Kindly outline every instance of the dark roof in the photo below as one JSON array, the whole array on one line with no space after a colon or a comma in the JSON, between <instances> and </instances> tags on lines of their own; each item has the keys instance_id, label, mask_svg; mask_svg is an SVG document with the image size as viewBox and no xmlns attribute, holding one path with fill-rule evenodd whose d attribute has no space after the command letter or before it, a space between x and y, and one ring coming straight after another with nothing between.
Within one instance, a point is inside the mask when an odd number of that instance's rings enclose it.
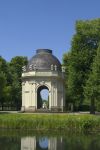
<instances>
[{"instance_id":1,"label":"dark roof","mask_svg":"<svg viewBox=\"0 0 100 150\"><path fill-rule=\"evenodd\" d=\"M57 66L57 70L61 70L61 64L59 60L52 54L52 50L46 49L39 49L36 51L36 55L35 55L29 60L27 68L27 71L30 71L29 66L31 66L31 65L36 67L37 70L51 70L51 65ZM33 68L32 69L33 71Z\"/></svg>"}]
</instances>

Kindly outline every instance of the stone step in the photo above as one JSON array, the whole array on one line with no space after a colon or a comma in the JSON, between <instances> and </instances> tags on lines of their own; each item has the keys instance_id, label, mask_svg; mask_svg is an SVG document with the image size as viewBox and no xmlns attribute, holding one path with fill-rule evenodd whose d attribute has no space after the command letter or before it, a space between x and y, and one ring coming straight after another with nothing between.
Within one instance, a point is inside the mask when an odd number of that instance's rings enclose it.
<instances>
[{"instance_id":1,"label":"stone step","mask_svg":"<svg viewBox=\"0 0 100 150\"><path fill-rule=\"evenodd\" d=\"M40 108L42 109L38 109L34 112L50 112L50 110L48 109L44 109Z\"/></svg>"}]
</instances>

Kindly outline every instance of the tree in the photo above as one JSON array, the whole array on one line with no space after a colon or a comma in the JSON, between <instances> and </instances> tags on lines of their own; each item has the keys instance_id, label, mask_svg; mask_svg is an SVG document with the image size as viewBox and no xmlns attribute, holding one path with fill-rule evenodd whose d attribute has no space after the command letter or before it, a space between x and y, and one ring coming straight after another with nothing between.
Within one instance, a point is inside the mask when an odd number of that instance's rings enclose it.
<instances>
[{"instance_id":1,"label":"tree","mask_svg":"<svg viewBox=\"0 0 100 150\"><path fill-rule=\"evenodd\" d=\"M11 91L12 99L12 103L15 107L16 105L17 111L21 105L21 97L22 89L20 83L19 81L18 83L18 78L17 74L14 74L13 78L12 87L12 93Z\"/></svg>"},{"instance_id":2,"label":"tree","mask_svg":"<svg viewBox=\"0 0 100 150\"><path fill-rule=\"evenodd\" d=\"M66 52L63 56L63 65L65 68L65 80L66 78L65 83L65 89L66 87L65 96L66 94L65 98L66 97L65 101L66 107L67 111L68 110L74 111L69 107L74 103L72 98L71 97L68 86L68 82L69 72L70 61L70 57L71 55L69 51L67 54Z\"/></svg>"},{"instance_id":3,"label":"tree","mask_svg":"<svg viewBox=\"0 0 100 150\"><path fill-rule=\"evenodd\" d=\"M7 72L7 65L5 59L3 59L0 55L0 102L3 108L4 98L4 89L6 85L7 81L6 79L7 75L6 76Z\"/></svg>"},{"instance_id":4,"label":"tree","mask_svg":"<svg viewBox=\"0 0 100 150\"><path fill-rule=\"evenodd\" d=\"M12 74L10 70L9 63L7 62L6 61L3 57L0 56L0 69L5 75L7 81L7 85L11 84L12 82Z\"/></svg>"},{"instance_id":5,"label":"tree","mask_svg":"<svg viewBox=\"0 0 100 150\"><path fill-rule=\"evenodd\" d=\"M23 66L27 65L28 62L27 57L17 56L13 58L12 58L10 63L9 66L10 64L10 69L12 73L16 73L18 77L18 80L21 84L21 80L22 68Z\"/></svg>"},{"instance_id":6,"label":"tree","mask_svg":"<svg viewBox=\"0 0 100 150\"><path fill-rule=\"evenodd\" d=\"M82 105L84 100L84 87L88 78L88 76L91 70L91 66L93 62L100 40L100 19L95 19L95 20L77 21L76 24L76 33L73 38L70 52L70 56L68 69L66 73L68 76L66 79L68 94L69 92L70 97L74 104L77 108L81 108Z\"/></svg>"},{"instance_id":7,"label":"tree","mask_svg":"<svg viewBox=\"0 0 100 150\"><path fill-rule=\"evenodd\" d=\"M4 74L5 72L5 76L7 73L7 63L5 59L4 60L2 56L0 56L0 69Z\"/></svg>"},{"instance_id":8,"label":"tree","mask_svg":"<svg viewBox=\"0 0 100 150\"><path fill-rule=\"evenodd\" d=\"M20 105L21 107L21 78L22 70L22 66L26 65L27 63L28 62L26 57L18 56L17 56L13 58L12 58L11 62L8 63L7 61L0 56L0 102L2 106L2 109L4 104L6 105L6 106L10 104L11 105L16 106L18 108Z\"/></svg>"},{"instance_id":9,"label":"tree","mask_svg":"<svg viewBox=\"0 0 100 150\"><path fill-rule=\"evenodd\" d=\"M13 104L14 105L18 108L17 109L21 106L21 84L22 80L21 82L22 68L23 66L27 65L28 62L27 57L17 56L13 58L12 59L10 63L9 62L10 73L12 77L12 81L11 85L12 89L11 87L12 91L11 89L12 92L11 92Z\"/></svg>"},{"instance_id":10,"label":"tree","mask_svg":"<svg viewBox=\"0 0 100 150\"><path fill-rule=\"evenodd\" d=\"M5 74L1 71L0 72L0 102L3 108L4 98L4 89L6 85L6 78Z\"/></svg>"},{"instance_id":11,"label":"tree","mask_svg":"<svg viewBox=\"0 0 100 150\"><path fill-rule=\"evenodd\" d=\"M97 50L97 54L94 59L94 61L92 67L92 71L90 73L88 81L87 79L86 87L84 87L84 91L86 99L87 99L91 102L90 113L94 114L95 112L95 104L96 100L100 102L100 45Z\"/></svg>"},{"instance_id":12,"label":"tree","mask_svg":"<svg viewBox=\"0 0 100 150\"><path fill-rule=\"evenodd\" d=\"M13 87L9 86L6 85L4 88L4 93L3 91L4 95L3 97L4 101L4 103L7 104L5 105L9 107L10 106L12 102L12 98L11 89Z\"/></svg>"}]
</instances>

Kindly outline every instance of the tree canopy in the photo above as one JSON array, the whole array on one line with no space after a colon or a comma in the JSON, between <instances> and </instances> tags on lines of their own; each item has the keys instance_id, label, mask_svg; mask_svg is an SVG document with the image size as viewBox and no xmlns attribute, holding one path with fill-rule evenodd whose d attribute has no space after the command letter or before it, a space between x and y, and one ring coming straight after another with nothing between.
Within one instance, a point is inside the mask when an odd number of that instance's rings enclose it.
<instances>
[{"instance_id":1,"label":"tree canopy","mask_svg":"<svg viewBox=\"0 0 100 150\"><path fill-rule=\"evenodd\" d=\"M8 105L16 107L17 110L19 106L20 108L21 106L21 78L22 70L22 66L26 65L27 63L28 62L26 57L18 56L17 56L13 58L12 58L10 62L5 62L7 61L0 56L0 105L2 108L3 110L3 106L10 106Z\"/></svg>"},{"instance_id":2,"label":"tree canopy","mask_svg":"<svg viewBox=\"0 0 100 150\"><path fill-rule=\"evenodd\" d=\"M91 113L95 113L95 103L96 101L100 102L100 45L97 50L97 53L95 57L92 65L92 69L90 73L89 77L86 83L86 85L84 89L84 94L86 99L90 100L91 104Z\"/></svg>"},{"instance_id":3,"label":"tree canopy","mask_svg":"<svg viewBox=\"0 0 100 150\"><path fill-rule=\"evenodd\" d=\"M100 19L97 19L93 20L89 20L83 21L81 20L76 22L76 32L74 36L73 37L70 51L68 53L71 55L64 55L64 57L63 62L67 69L66 70L66 92L67 94L66 101L69 102L69 98L72 102L76 109L81 109L81 108L84 103L85 98L84 89L86 85L86 83L89 78L90 73L92 69L92 65L94 62L99 44L100 40Z\"/></svg>"}]
</instances>

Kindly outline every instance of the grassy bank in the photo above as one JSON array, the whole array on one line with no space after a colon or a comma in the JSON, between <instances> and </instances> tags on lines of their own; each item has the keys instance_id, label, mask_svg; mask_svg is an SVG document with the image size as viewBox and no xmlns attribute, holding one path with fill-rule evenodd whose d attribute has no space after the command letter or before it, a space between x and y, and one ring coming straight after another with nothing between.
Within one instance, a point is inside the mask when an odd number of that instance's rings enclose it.
<instances>
[{"instance_id":1,"label":"grassy bank","mask_svg":"<svg viewBox=\"0 0 100 150\"><path fill-rule=\"evenodd\" d=\"M76 115L60 114L56 115L58 114L0 114L0 128L2 129L6 128L7 129L20 129L27 130L25 129L32 130L63 130L75 132L88 131L100 131L100 116L92 115Z\"/></svg>"}]
</instances>

